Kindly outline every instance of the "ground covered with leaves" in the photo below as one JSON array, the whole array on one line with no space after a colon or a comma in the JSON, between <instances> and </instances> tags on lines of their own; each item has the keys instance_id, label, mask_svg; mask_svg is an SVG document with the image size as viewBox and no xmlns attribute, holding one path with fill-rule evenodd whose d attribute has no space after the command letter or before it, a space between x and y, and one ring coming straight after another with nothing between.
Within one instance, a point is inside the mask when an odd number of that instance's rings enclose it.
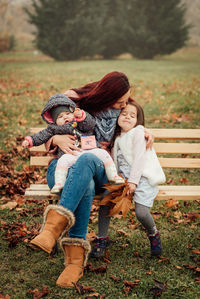
<instances>
[{"instance_id":1,"label":"ground covered with leaves","mask_svg":"<svg viewBox=\"0 0 200 299\"><path fill-rule=\"evenodd\" d=\"M44 104L52 94L64 91L71 87L77 87L90 81L97 80L109 71L120 70L127 74L133 87L133 95L144 107L147 127L192 128L199 128L200 102L200 50L187 48L172 55L150 61L127 60L125 56L118 60L108 61L101 61L55 62L40 54L36 57L33 53L13 53L0 55L0 149L0 193L1 216L0 271L1 275L0 298L52 298L159 298L198 298L200 277L199 252L199 202L177 202L173 200L166 202L156 202L152 210L153 216L160 231L162 240L163 254L160 258L150 258L149 242L143 229L136 219L134 208L132 206L124 221L120 215L112 219L109 233L112 241L105 258L98 261L89 259L85 271L85 275L73 289L62 289L55 285L56 280L63 269L63 255L60 249L56 255L48 255L40 251L36 252L31 250L28 246L29 241L39 232L43 211L48 202L31 199L27 200L24 196L25 189L32 183L36 182L45 183L45 170L29 167L29 152L21 147L23 136L27 135L31 126L44 127L40 114ZM200 184L199 171L180 170L176 172L167 170L167 184ZM88 236L92 242L97 234L97 204L93 204L88 232Z\"/></svg>"}]
</instances>

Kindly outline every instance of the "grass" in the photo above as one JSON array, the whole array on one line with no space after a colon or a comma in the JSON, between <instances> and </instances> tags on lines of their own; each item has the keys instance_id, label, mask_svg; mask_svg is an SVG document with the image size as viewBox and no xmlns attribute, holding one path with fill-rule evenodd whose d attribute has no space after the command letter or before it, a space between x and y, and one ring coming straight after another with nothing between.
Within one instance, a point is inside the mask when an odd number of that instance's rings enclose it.
<instances>
[{"instance_id":1,"label":"grass","mask_svg":"<svg viewBox=\"0 0 200 299\"><path fill-rule=\"evenodd\" d=\"M133 87L132 93L135 99L143 105L146 117L146 127L199 128L200 102L200 48L185 48L170 56L160 57L153 61L149 60L143 61L123 58L116 60L107 60L56 62L41 54L36 55L32 52L0 53L0 155L7 155L13 159L13 169L11 180L17 180L23 169L24 164L28 162L28 156L13 155L12 149L21 143L16 143L16 138L27 134L31 126L44 126L40 113L44 104L52 94L64 91L71 87L77 87L90 81L97 80L110 71L119 70L127 74ZM79 282L85 286L89 286L95 289L94 293L99 293L99 298L106 293L106 298L152 298L157 280L167 285L167 289L162 292L161 298L199 298L198 269L199 256L198 252L199 234L198 202L186 202L174 203L171 208L164 202L156 202L152 210L156 222L162 236L163 256L159 259L150 257L148 240L144 231L135 219L134 211L130 212L126 220L113 218L110 228L110 236L113 241L107 253L107 260L96 261L90 260L94 268L101 267L106 267L106 272L101 275L89 269ZM63 255L60 250L57 256L51 257L42 252L33 252L27 246L27 241L31 236L31 232L39 227L42 220L42 211L43 203L32 201L24 201L17 209L9 210L1 210L1 221L2 225L0 251L1 267L0 265L1 279L0 293L4 296L8 295L13 299L34 298L30 290L39 289L40 292L46 284L49 290L46 298L87 298L89 292L81 296L75 289L68 290L57 287L55 281L63 269ZM182 178L188 179L190 184L199 184L199 171L192 171L188 172L180 171L175 172L169 170L167 176L179 184ZM139 282L132 290L124 285L124 280ZM89 230L97 230L96 220L90 221ZM2 202L10 200L8 194L2 191ZM26 229L17 230L11 226L16 224L23 226L23 222ZM10 199L23 198L20 194L12 194ZM6 167L9 158L4 158L3 163ZM114 281L113 277L119 277L119 281ZM17 238L16 245L13 235ZM5 189L4 184L1 190Z\"/></svg>"}]
</instances>

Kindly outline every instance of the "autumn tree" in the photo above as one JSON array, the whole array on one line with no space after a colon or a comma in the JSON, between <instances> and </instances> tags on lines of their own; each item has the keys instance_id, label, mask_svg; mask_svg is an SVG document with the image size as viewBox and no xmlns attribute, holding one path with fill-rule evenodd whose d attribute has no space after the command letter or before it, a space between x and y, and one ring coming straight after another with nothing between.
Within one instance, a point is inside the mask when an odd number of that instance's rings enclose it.
<instances>
[{"instance_id":1,"label":"autumn tree","mask_svg":"<svg viewBox=\"0 0 200 299\"><path fill-rule=\"evenodd\" d=\"M102 49L101 48L98 37L99 35L99 29L102 25L104 0L97 3L97 0L92 1L88 0L78 0L74 1L68 0L39 0L37 1L33 0L32 2L34 10L34 13L27 9L25 9L29 17L29 21L37 27L36 38L35 42L38 49L39 49L44 53L58 60L78 59L83 56L92 56Z\"/></svg>"},{"instance_id":2,"label":"autumn tree","mask_svg":"<svg viewBox=\"0 0 200 299\"><path fill-rule=\"evenodd\" d=\"M29 17L29 21L37 27L36 38L36 46L44 53L58 60L78 59L84 56L92 57L96 54L100 54L105 58L111 58L125 52L129 52L134 56L140 58L152 58L157 55L169 54L183 46L188 36L188 27L184 22L185 7L181 5L181 0L169 0L165 1L155 0L74 0L32 0L33 7L33 11L26 10Z\"/></svg>"},{"instance_id":3,"label":"autumn tree","mask_svg":"<svg viewBox=\"0 0 200 299\"><path fill-rule=\"evenodd\" d=\"M186 9L181 0L169 0L165 1L155 0L127 0L128 3L127 16L128 23L127 28L130 38L129 37L128 51L134 56L138 58L151 59L157 55L171 54L178 49L184 46L188 38L188 31L190 26L185 24L184 18Z\"/></svg>"}]
</instances>

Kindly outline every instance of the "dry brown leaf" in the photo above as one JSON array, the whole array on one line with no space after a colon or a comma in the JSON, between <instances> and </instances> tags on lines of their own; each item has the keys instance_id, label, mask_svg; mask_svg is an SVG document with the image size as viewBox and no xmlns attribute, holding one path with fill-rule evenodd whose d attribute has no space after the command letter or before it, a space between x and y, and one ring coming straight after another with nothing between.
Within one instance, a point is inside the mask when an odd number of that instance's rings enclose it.
<instances>
[{"instance_id":1,"label":"dry brown leaf","mask_svg":"<svg viewBox=\"0 0 200 299\"><path fill-rule=\"evenodd\" d=\"M129 197L124 197L124 198L122 197L120 201L118 201L114 207L110 209L109 216L113 216L117 214L120 214L120 212L123 216L125 218L128 212L131 207L131 201Z\"/></svg>"},{"instance_id":2,"label":"dry brown leaf","mask_svg":"<svg viewBox=\"0 0 200 299\"><path fill-rule=\"evenodd\" d=\"M7 294L4 296L1 294L0 295L0 299L10 299L10 296Z\"/></svg>"},{"instance_id":3,"label":"dry brown leaf","mask_svg":"<svg viewBox=\"0 0 200 299\"><path fill-rule=\"evenodd\" d=\"M49 293L50 293L50 291L46 285L41 289L43 290L39 291L38 289L30 290L28 290L28 293L33 294L33 299L39 299L45 296Z\"/></svg>"},{"instance_id":4,"label":"dry brown leaf","mask_svg":"<svg viewBox=\"0 0 200 299\"><path fill-rule=\"evenodd\" d=\"M125 218L128 212L131 207L132 197L131 195L127 195L128 186L127 185L127 181L125 184L121 185L107 185L106 188L109 192L104 198L101 202L100 205L109 205L111 206L109 214L109 216L113 216L121 214Z\"/></svg>"},{"instance_id":5,"label":"dry brown leaf","mask_svg":"<svg viewBox=\"0 0 200 299\"><path fill-rule=\"evenodd\" d=\"M177 203L175 200L171 199L167 201L166 204L167 207L170 208L176 205Z\"/></svg>"},{"instance_id":6,"label":"dry brown leaf","mask_svg":"<svg viewBox=\"0 0 200 299\"><path fill-rule=\"evenodd\" d=\"M200 254L200 252L197 248L196 250L192 250L191 252L196 254Z\"/></svg>"},{"instance_id":7,"label":"dry brown leaf","mask_svg":"<svg viewBox=\"0 0 200 299\"><path fill-rule=\"evenodd\" d=\"M97 236L95 232L92 230L88 232L87 233L87 239L89 239L91 241L95 240Z\"/></svg>"},{"instance_id":8,"label":"dry brown leaf","mask_svg":"<svg viewBox=\"0 0 200 299\"><path fill-rule=\"evenodd\" d=\"M11 201L5 204L1 205L0 204L0 209L8 209L12 210L13 209L17 206L17 202L15 201Z\"/></svg>"}]
</instances>

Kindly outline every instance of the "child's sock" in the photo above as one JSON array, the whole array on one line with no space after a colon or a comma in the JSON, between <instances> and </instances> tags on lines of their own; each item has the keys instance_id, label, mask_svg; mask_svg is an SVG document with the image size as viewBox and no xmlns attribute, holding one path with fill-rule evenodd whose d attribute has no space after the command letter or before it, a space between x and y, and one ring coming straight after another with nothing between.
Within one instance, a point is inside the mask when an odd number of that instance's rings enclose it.
<instances>
[{"instance_id":1,"label":"child's sock","mask_svg":"<svg viewBox=\"0 0 200 299\"><path fill-rule=\"evenodd\" d=\"M55 174L55 184L53 188L52 187L51 192L52 194L56 194L60 193L64 186L66 179L68 171L67 169L62 169L62 168L60 169L56 169Z\"/></svg>"},{"instance_id":2,"label":"child's sock","mask_svg":"<svg viewBox=\"0 0 200 299\"><path fill-rule=\"evenodd\" d=\"M111 163L107 165L105 165L105 170L108 180L109 181L115 184L124 184L125 182L125 180L121 177L118 175L114 162Z\"/></svg>"}]
</instances>

